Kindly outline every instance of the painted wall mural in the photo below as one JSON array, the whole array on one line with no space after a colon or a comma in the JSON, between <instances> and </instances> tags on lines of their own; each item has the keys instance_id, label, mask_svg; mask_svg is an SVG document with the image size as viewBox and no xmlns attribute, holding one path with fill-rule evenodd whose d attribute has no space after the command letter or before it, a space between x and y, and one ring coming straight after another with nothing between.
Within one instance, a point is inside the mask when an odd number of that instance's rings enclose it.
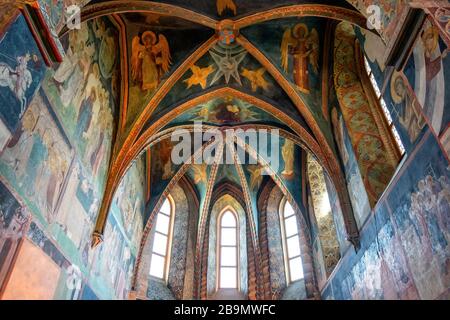
<instances>
[{"instance_id":1,"label":"painted wall mural","mask_svg":"<svg viewBox=\"0 0 450 320\"><path fill-rule=\"evenodd\" d=\"M382 91L382 96L393 123L398 133L407 154L411 152L425 131L427 126L426 118L424 117L422 108L410 83L415 81L415 72L411 64L412 58L402 71L389 72L376 56L380 51L378 48L382 47L377 41L373 34L369 36L369 32L364 32L364 30L356 28L355 32L367 59L370 69L379 88L383 88L386 82L386 86Z\"/></svg>"},{"instance_id":2,"label":"painted wall mural","mask_svg":"<svg viewBox=\"0 0 450 320\"><path fill-rule=\"evenodd\" d=\"M45 72L45 64L42 57L29 29L24 17L19 15L3 35L0 36L0 100L2 106L0 110L0 138L0 152L17 128L21 119L33 97L36 92Z\"/></svg>"},{"instance_id":3,"label":"painted wall mural","mask_svg":"<svg viewBox=\"0 0 450 320\"><path fill-rule=\"evenodd\" d=\"M389 182L398 163L397 157L393 152L394 144L390 144L386 138L389 134L381 124L377 124L377 119L373 105L367 97L359 77L355 61L354 46L355 34L352 27L348 24L340 23L336 30L335 49L334 79L337 96L353 147L371 206L373 207Z\"/></svg>"},{"instance_id":4,"label":"painted wall mural","mask_svg":"<svg viewBox=\"0 0 450 320\"><path fill-rule=\"evenodd\" d=\"M270 0L247 1L245 0L163 0L160 2L182 6L201 13L219 20L228 18L229 19L245 16L255 12L266 11L273 9L298 3L292 0L279 0L275 3ZM344 0L337 0L333 1L333 5L348 8L352 7ZM320 4L329 5L330 3L325 0L315 0L313 4ZM307 4L312 3L312 1L305 1L301 3Z\"/></svg>"},{"instance_id":5,"label":"painted wall mural","mask_svg":"<svg viewBox=\"0 0 450 320\"><path fill-rule=\"evenodd\" d=\"M150 16L135 14L124 15L130 22L127 29L129 64L129 82L127 87L129 91L128 105L126 107L126 126L129 127L148 103L162 82L192 53L212 35L212 31L181 19L156 15ZM206 76L205 71L197 70L193 67L197 72L197 80L192 79L193 83L200 81Z\"/></svg>"},{"instance_id":6,"label":"painted wall mural","mask_svg":"<svg viewBox=\"0 0 450 320\"><path fill-rule=\"evenodd\" d=\"M120 189L127 197L122 199L133 203L134 211L121 202L115 206L106 230L109 239L98 251L90 249L90 239L103 191L119 103L117 46L118 34L108 19L95 20L84 24L79 32L71 32L62 40L67 52L64 61L54 69L45 70L31 37L26 32L23 17L19 17L2 39L0 45L1 56L6 59L3 65L5 86L1 87L0 103L18 107L13 110L1 109L2 132L9 132L10 137L0 139L4 147L0 152L0 174L31 214L33 221L27 236L34 243L24 249L23 258L27 252L53 271L54 277L41 284L55 289L43 293L36 298L78 299L84 296L92 298L125 298L129 289L131 274L142 227L143 204L136 198L143 197L138 181L143 179L135 172L128 176L126 183L134 188L124 187ZM27 103L22 115L21 104L10 103L13 96L8 95L7 76L11 71L5 64L11 61L8 49L22 53L25 60L17 73L30 79L26 92ZM13 281L21 281L30 270L20 263ZM21 39L28 40L26 46L16 39L13 45L8 37L13 32L25 34ZM125 218L130 214L134 215L137 226L128 224L124 228ZM9 292L14 297L32 297L23 292ZM41 271L35 270L38 277ZM50 267L53 263L59 267Z\"/></svg>"},{"instance_id":7,"label":"painted wall mural","mask_svg":"<svg viewBox=\"0 0 450 320\"><path fill-rule=\"evenodd\" d=\"M144 155L136 160L132 166L127 172L120 185L113 200L109 215L105 232L105 240L99 249L95 249L92 267L90 277L90 282L98 285L94 287L99 289L102 297L108 295L113 298L118 299L126 299L131 288L131 279L142 236L144 225L144 208L146 196L145 173L145 166Z\"/></svg>"},{"instance_id":8,"label":"painted wall mural","mask_svg":"<svg viewBox=\"0 0 450 320\"><path fill-rule=\"evenodd\" d=\"M29 214L26 209L18 201L3 183L0 181L0 290L4 286L6 277L12 266L13 260L16 256L19 244L24 235L25 235L29 220Z\"/></svg>"},{"instance_id":9,"label":"painted wall mural","mask_svg":"<svg viewBox=\"0 0 450 320\"><path fill-rule=\"evenodd\" d=\"M450 227L449 223L450 215L449 199L450 185L450 166L432 135L428 134L425 138L417 154L405 173L400 179L388 197L388 201L399 236L405 251L406 258L409 262L412 275L419 294L422 299L436 299L450 287L449 270ZM413 179L412 194L404 194L400 187ZM429 155L439 155L432 159Z\"/></svg>"},{"instance_id":10,"label":"painted wall mural","mask_svg":"<svg viewBox=\"0 0 450 320\"><path fill-rule=\"evenodd\" d=\"M94 261L89 276L89 283L96 288L99 295L102 299L127 299L131 286L131 280L136 259L131 250L131 244L126 235L123 227L114 214L110 214L105 229L105 239L100 246L94 250L93 256Z\"/></svg>"},{"instance_id":11,"label":"painted wall mural","mask_svg":"<svg viewBox=\"0 0 450 320\"><path fill-rule=\"evenodd\" d=\"M270 277L270 287L271 291L270 294L272 299L277 299L281 296L285 289L287 284L284 258L279 210L280 203L284 195L279 188L275 187L270 194L267 206L267 236L269 255Z\"/></svg>"},{"instance_id":12,"label":"painted wall mural","mask_svg":"<svg viewBox=\"0 0 450 320\"><path fill-rule=\"evenodd\" d=\"M340 259L340 249L336 231L335 223L332 214L330 201L327 190L327 187L323 170L318 162L308 153L307 160L307 172L311 195L312 207L318 229L318 233L321 243L321 247L325 265L327 275L331 274Z\"/></svg>"},{"instance_id":13,"label":"painted wall mural","mask_svg":"<svg viewBox=\"0 0 450 320\"><path fill-rule=\"evenodd\" d=\"M324 19L313 17L306 17L302 18L290 18L268 21L247 27L241 30L242 34L265 55L292 84L297 90L305 104L312 114L327 138L331 140L331 130L326 120L322 111L322 94L321 90L322 82L322 70L325 28L326 24Z\"/></svg>"},{"instance_id":14,"label":"painted wall mural","mask_svg":"<svg viewBox=\"0 0 450 320\"><path fill-rule=\"evenodd\" d=\"M98 178L96 184L99 191L103 190L105 181L106 170L110 155L111 143L114 132L114 120L118 112L118 81L119 63L116 54L110 55L106 52L118 53L118 34L108 20L98 19L91 22L85 23L78 32L72 32L64 39L67 46L66 57L56 70L48 72L42 86L50 102L54 107L69 137L75 141L74 146L77 150L81 162L87 171Z\"/></svg>"},{"instance_id":15,"label":"painted wall mural","mask_svg":"<svg viewBox=\"0 0 450 320\"><path fill-rule=\"evenodd\" d=\"M450 95L449 82L450 84L450 60L448 57L449 49L442 36L439 29L430 17L425 23L422 30L419 35L410 58L405 68L405 73L413 77L408 77L410 85L413 89L418 102L422 108L424 116L437 135L440 135L442 142L446 144L445 138L448 134L450 119L450 108L448 96Z\"/></svg>"},{"instance_id":16,"label":"painted wall mural","mask_svg":"<svg viewBox=\"0 0 450 320\"><path fill-rule=\"evenodd\" d=\"M331 281L332 290L323 290L324 298L348 299L448 299L449 280L448 276L449 246L449 228L448 223L450 210L449 205L449 166L434 136L428 130L417 146L417 151L407 161L387 194L376 208L375 215L370 218L361 235L361 250L357 253L347 253L339 270Z\"/></svg>"},{"instance_id":17,"label":"painted wall mural","mask_svg":"<svg viewBox=\"0 0 450 320\"><path fill-rule=\"evenodd\" d=\"M145 94L152 94L158 86L161 80L161 76L168 72L171 64L171 57L169 44L166 37L161 33L157 35L151 31L145 31L140 35L134 37L132 41L131 56L131 76L133 83L140 88L141 92Z\"/></svg>"},{"instance_id":18,"label":"painted wall mural","mask_svg":"<svg viewBox=\"0 0 450 320\"><path fill-rule=\"evenodd\" d=\"M381 36L385 44L385 51L379 50L385 53L381 59L383 65L386 60L388 55L393 47L409 11L409 3L412 0L389 0L385 1L377 0L373 1L361 0L346 0L351 4L365 16L366 16L376 29ZM380 10L380 18L379 25L374 21L370 19L374 12L370 5L376 5Z\"/></svg>"},{"instance_id":19,"label":"painted wall mural","mask_svg":"<svg viewBox=\"0 0 450 320\"><path fill-rule=\"evenodd\" d=\"M439 31L430 21L426 21L422 31L414 49L413 55L416 73L415 78L414 88L420 104L424 107L424 112L436 133L440 133L443 126L443 118L445 102L445 73L444 62L447 55L448 49L443 43L439 35Z\"/></svg>"},{"instance_id":20,"label":"painted wall mural","mask_svg":"<svg viewBox=\"0 0 450 320\"><path fill-rule=\"evenodd\" d=\"M41 221L50 224L56 223L58 211L58 202L68 176L74 154L73 150L64 133L58 125L54 114L44 96L39 93L33 101L23 117L21 125L1 156L0 171L17 192L25 197L28 204Z\"/></svg>"},{"instance_id":21,"label":"painted wall mural","mask_svg":"<svg viewBox=\"0 0 450 320\"><path fill-rule=\"evenodd\" d=\"M256 123L269 121L282 127L283 123L271 114L245 101L228 96L230 97L212 99L212 100L197 106L187 111L174 119L170 122L169 126L174 126L182 124L186 124L196 122L202 122L203 124L222 125L237 125L247 123Z\"/></svg>"},{"instance_id":22,"label":"painted wall mural","mask_svg":"<svg viewBox=\"0 0 450 320\"><path fill-rule=\"evenodd\" d=\"M342 160L348 188L350 199L357 224L360 228L370 213L371 209L368 196L364 185L353 148L350 139L347 128L344 123L342 114L339 107L333 107L331 110L331 120L334 127L336 143Z\"/></svg>"},{"instance_id":23,"label":"painted wall mural","mask_svg":"<svg viewBox=\"0 0 450 320\"><path fill-rule=\"evenodd\" d=\"M317 30L313 27L310 31L307 25L303 23L299 23L292 28L288 28L284 33L280 50L281 52L282 67L286 73L289 73L289 57L292 56L293 63L292 70L294 81L300 91L307 94L310 94L309 77L309 66L316 75L319 71L319 64L318 66L320 49L319 36Z\"/></svg>"},{"instance_id":24,"label":"painted wall mural","mask_svg":"<svg viewBox=\"0 0 450 320\"><path fill-rule=\"evenodd\" d=\"M178 142L176 141L172 142L169 138L161 141L150 148L150 169L151 167L150 176L150 199L147 205L144 222L145 224L155 206L172 179L173 179L179 170L183 165L183 163L178 164L174 164L171 157L174 147ZM180 158L186 159L192 155L180 154ZM192 146L192 154L195 154L197 146Z\"/></svg>"},{"instance_id":25,"label":"painted wall mural","mask_svg":"<svg viewBox=\"0 0 450 320\"><path fill-rule=\"evenodd\" d=\"M254 95L270 103L295 119L303 123L302 118L290 99L273 78L250 54L237 44L233 44L228 46L216 44L208 53L201 57L191 69L185 73L154 111L154 116L150 119L154 121L182 102L192 97L198 96L205 90L211 90L220 88L226 85L250 95ZM224 67L228 65L231 66L229 71Z\"/></svg>"}]
</instances>

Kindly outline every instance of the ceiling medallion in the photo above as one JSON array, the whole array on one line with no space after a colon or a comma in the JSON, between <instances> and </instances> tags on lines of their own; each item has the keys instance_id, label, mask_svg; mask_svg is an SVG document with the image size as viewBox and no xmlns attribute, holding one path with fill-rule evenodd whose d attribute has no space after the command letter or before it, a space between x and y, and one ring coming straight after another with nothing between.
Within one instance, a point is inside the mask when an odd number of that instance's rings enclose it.
<instances>
[{"instance_id":1,"label":"ceiling medallion","mask_svg":"<svg viewBox=\"0 0 450 320\"><path fill-rule=\"evenodd\" d=\"M217 67L217 71L210 85L212 85L224 77L226 84L229 84L231 77L235 79L238 84L242 86L242 84L239 72L239 66L247 54L247 51L241 46L236 44L237 33L234 29L234 21L227 19L220 21L218 28L218 34L219 40L216 46L209 51Z\"/></svg>"},{"instance_id":2,"label":"ceiling medallion","mask_svg":"<svg viewBox=\"0 0 450 320\"><path fill-rule=\"evenodd\" d=\"M224 45L230 45L234 43L235 43L237 35L234 29L234 23L232 20L226 19L220 22L218 26L218 32L219 42Z\"/></svg>"}]
</instances>

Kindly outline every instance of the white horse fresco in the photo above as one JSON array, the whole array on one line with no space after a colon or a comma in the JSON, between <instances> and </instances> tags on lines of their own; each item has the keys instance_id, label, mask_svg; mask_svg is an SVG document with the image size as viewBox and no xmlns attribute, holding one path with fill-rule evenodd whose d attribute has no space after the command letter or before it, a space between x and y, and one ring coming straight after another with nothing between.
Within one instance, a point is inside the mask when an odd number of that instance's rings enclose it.
<instances>
[{"instance_id":1,"label":"white horse fresco","mask_svg":"<svg viewBox=\"0 0 450 320\"><path fill-rule=\"evenodd\" d=\"M31 58L29 54L24 55L26 56L21 56L17 57L17 65L15 69L11 68L7 63L0 62L0 87L8 87L14 94L21 104L21 110L20 117L22 116L25 110L27 102L26 92L32 83L32 75L28 68L28 63Z\"/></svg>"}]
</instances>

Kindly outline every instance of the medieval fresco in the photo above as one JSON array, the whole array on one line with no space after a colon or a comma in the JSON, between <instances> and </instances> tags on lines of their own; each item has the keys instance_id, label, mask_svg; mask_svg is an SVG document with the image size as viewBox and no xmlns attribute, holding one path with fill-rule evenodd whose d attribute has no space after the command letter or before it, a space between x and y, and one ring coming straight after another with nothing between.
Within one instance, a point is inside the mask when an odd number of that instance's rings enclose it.
<instances>
[{"instance_id":1,"label":"medieval fresco","mask_svg":"<svg viewBox=\"0 0 450 320\"><path fill-rule=\"evenodd\" d=\"M0 260L0 288L3 288L5 280L12 265L13 260L16 256L19 244L24 235L25 235L29 220L29 214L26 209L18 201L3 183L0 181L0 253L1 251Z\"/></svg>"},{"instance_id":2,"label":"medieval fresco","mask_svg":"<svg viewBox=\"0 0 450 320\"><path fill-rule=\"evenodd\" d=\"M335 221L332 214L330 200L327 190L327 186L325 180L324 170L312 155L307 155L307 171L311 196L309 203L312 203L311 214L313 214L317 225L319 238L321 243L321 248L325 266L326 272L329 276L340 259L340 248L337 236Z\"/></svg>"},{"instance_id":3,"label":"medieval fresco","mask_svg":"<svg viewBox=\"0 0 450 320\"><path fill-rule=\"evenodd\" d=\"M130 243L123 229L124 227L117 220L114 214L110 214L106 225L105 234L105 239L98 248L94 249L94 262L89 277L89 283L96 288L99 295L102 299L117 299L121 300L126 299L131 288L131 279L136 258L136 256L131 252Z\"/></svg>"},{"instance_id":4,"label":"medieval fresco","mask_svg":"<svg viewBox=\"0 0 450 320\"><path fill-rule=\"evenodd\" d=\"M172 121L170 122L170 126L195 122L201 122L205 125L209 124L218 125L237 125L248 122L249 123L254 123L264 121L268 119L272 122L277 124L282 125L282 122L272 115L265 111L245 101L230 96L225 98L216 98L195 107L177 117Z\"/></svg>"},{"instance_id":5,"label":"medieval fresco","mask_svg":"<svg viewBox=\"0 0 450 320\"><path fill-rule=\"evenodd\" d=\"M358 254L347 254L339 271L332 280L333 295L324 298L345 299L432 299L445 298L448 287L449 233L448 221L449 217L449 169L448 164L433 135L428 131L417 146L418 151L405 165L386 197L384 202L378 205L375 213L376 218L369 219L362 234L361 240L362 248ZM331 294L330 290L326 290L327 295Z\"/></svg>"},{"instance_id":6,"label":"medieval fresco","mask_svg":"<svg viewBox=\"0 0 450 320\"><path fill-rule=\"evenodd\" d=\"M432 135L428 134L424 139L423 144L405 173L400 179L388 198L388 203L393 212L393 217L408 260L413 278L419 294L422 299L437 299L449 286L449 230L450 206L449 195L450 187L449 183L450 173L448 162L444 157ZM411 194L405 194L401 186L412 180L414 181ZM439 155L432 159L430 154Z\"/></svg>"},{"instance_id":7,"label":"medieval fresco","mask_svg":"<svg viewBox=\"0 0 450 320\"><path fill-rule=\"evenodd\" d=\"M38 224L33 220L27 233L27 239L32 243L35 248L36 254L35 260L33 264L40 265L37 261L42 262L44 266L51 265L50 271L56 267L58 271L58 277L55 282L50 287L55 286L52 299L76 300L80 299L82 285L85 281L85 277L80 269L81 264L74 259L74 263L70 262L62 252L58 245L53 240L49 238ZM36 275L46 278L45 269ZM35 291L39 292L45 288L45 287L36 286ZM30 293L24 295L26 298Z\"/></svg>"},{"instance_id":8,"label":"medieval fresco","mask_svg":"<svg viewBox=\"0 0 450 320\"><path fill-rule=\"evenodd\" d=\"M19 300L23 299L30 300L50 300L54 298L57 288L58 280L62 271L44 252L27 240L25 240L18 255L15 265L1 299L12 300Z\"/></svg>"},{"instance_id":9,"label":"medieval fresco","mask_svg":"<svg viewBox=\"0 0 450 320\"><path fill-rule=\"evenodd\" d=\"M180 154L183 160L183 163L175 164L172 160L173 149L179 141L172 142L169 138L161 141L152 146L150 150L150 198L145 217L144 224L146 222L150 214L155 207L166 188L186 161L190 158L192 152L192 156L197 150L193 149L197 146L191 146L191 150L189 150L189 154ZM179 174L176 178L182 178ZM188 134L188 136L192 136Z\"/></svg>"},{"instance_id":10,"label":"medieval fresco","mask_svg":"<svg viewBox=\"0 0 450 320\"><path fill-rule=\"evenodd\" d=\"M0 127L4 127L0 132L0 148L7 141L17 128L21 119L38 88L43 77L46 68L42 57L30 31L24 17L19 15L4 34L0 36L0 103L2 107L0 109Z\"/></svg>"},{"instance_id":11,"label":"medieval fresco","mask_svg":"<svg viewBox=\"0 0 450 320\"><path fill-rule=\"evenodd\" d=\"M41 220L49 224L55 223L58 210L59 198L63 190L74 154L73 150L64 133L56 122L55 116L44 96L38 94L24 115L19 128L5 149L0 159L0 171L8 180L17 192L23 196L31 209Z\"/></svg>"},{"instance_id":12,"label":"medieval fresco","mask_svg":"<svg viewBox=\"0 0 450 320\"><path fill-rule=\"evenodd\" d=\"M109 160L115 117L118 111L118 79L119 63L115 54L107 54L107 52L117 53L118 44L117 33L108 20L98 19L91 22L85 23L78 32L72 32L64 39L67 43L66 58L55 70L47 73L43 86L44 91L59 117L68 135L73 141L81 162L87 171L97 177L96 186L98 190L103 190L105 181L106 165Z\"/></svg>"},{"instance_id":13,"label":"medieval fresco","mask_svg":"<svg viewBox=\"0 0 450 320\"><path fill-rule=\"evenodd\" d=\"M335 40L335 49L334 80L337 97L348 132L369 200L369 204L373 207L385 189L393 175L398 162L396 151L394 146L385 138L389 133L386 128L377 124L377 118L375 113L371 108L372 103L366 94L362 83L358 75L357 66L355 62L354 43L356 36L352 26L342 23L337 26Z\"/></svg>"},{"instance_id":14,"label":"medieval fresco","mask_svg":"<svg viewBox=\"0 0 450 320\"><path fill-rule=\"evenodd\" d=\"M422 108L423 114L427 121L437 135L442 135L442 139L446 136L450 121L450 109L448 97L450 93L449 87L450 79L450 60L447 55L449 51L448 46L444 41L438 28L431 19L427 19L419 35L410 58L405 68L405 73L409 74L410 85L413 89L418 102Z\"/></svg>"},{"instance_id":15,"label":"medieval fresco","mask_svg":"<svg viewBox=\"0 0 450 320\"><path fill-rule=\"evenodd\" d=\"M282 235L281 230L279 210L279 202L283 192L278 188L274 188L271 194L268 202L266 222L267 224L267 236L270 271L270 285L271 293L270 291L271 298L278 298L284 290L286 286L286 277L283 252Z\"/></svg>"},{"instance_id":16,"label":"medieval fresco","mask_svg":"<svg viewBox=\"0 0 450 320\"><path fill-rule=\"evenodd\" d=\"M120 184L113 200L110 212L114 214L117 218L118 223L122 225L127 239L134 255L136 255L138 250L144 226L144 216L146 189L145 175L146 169L144 162L144 157L140 157L128 171Z\"/></svg>"},{"instance_id":17,"label":"medieval fresco","mask_svg":"<svg viewBox=\"0 0 450 320\"><path fill-rule=\"evenodd\" d=\"M261 50L292 84L298 92L311 112L322 128L326 127L324 116L322 112L321 82L322 72L323 36L325 33L325 25L320 18L309 17L305 18L291 18L269 21L245 28L241 32L247 39Z\"/></svg>"},{"instance_id":18,"label":"medieval fresco","mask_svg":"<svg viewBox=\"0 0 450 320\"><path fill-rule=\"evenodd\" d=\"M144 226L144 207L146 191L145 180L145 172L144 157L140 157L128 171L120 184L112 203L108 218L105 234L105 241L96 249L89 252L89 256L92 256L93 266L89 280L90 285L98 294L101 298L108 297L114 299L126 299L130 290L132 274L141 239Z\"/></svg>"},{"instance_id":19,"label":"medieval fresco","mask_svg":"<svg viewBox=\"0 0 450 320\"><path fill-rule=\"evenodd\" d=\"M342 209L338 196L337 192L334 186L330 180L328 176L325 176L325 182L331 208L337 239L339 243L339 247L341 256L343 256L345 252L349 247L351 243L347 239L347 233L344 220Z\"/></svg>"},{"instance_id":20,"label":"medieval fresco","mask_svg":"<svg viewBox=\"0 0 450 320\"><path fill-rule=\"evenodd\" d=\"M377 0L373 1L361 0L346 0L351 4L365 16L368 18L368 22L381 36L386 45L384 46L385 50L378 50L384 53L384 55L381 59L383 65L399 34L402 26L408 14L409 9L408 0L391 0L383 1ZM379 20L374 20L378 18L379 16Z\"/></svg>"},{"instance_id":21,"label":"medieval fresco","mask_svg":"<svg viewBox=\"0 0 450 320\"><path fill-rule=\"evenodd\" d=\"M140 113L146 106L161 84L180 63L184 59L194 52L200 44L201 44L214 34L210 30L184 20L172 17L165 17L156 15L150 16L135 14L130 14L125 17L133 21L127 30L129 61L129 82L127 87L129 92L128 104L125 111L126 127L129 127ZM175 22L176 28L172 27Z\"/></svg>"},{"instance_id":22,"label":"medieval fresco","mask_svg":"<svg viewBox=\"0 0 450 320\"><path fill-rule=\"evenodd\" d=\"M204 90L210 90L219 89L226 85L249 95L253 95L271 103L271 104L298 121L304 121L290 99L264 67L242 47L234 43L228 46L218 43L196 62L183 76L174 86L170 92L169 92L155 110L151 119L156 120L168 111L172 109L185 99L196 96Z\"/></svg>"},{"instance_id":23,"label":"medieval fresco","mask_svg":"<svg viewBox=\"0 0 450 320\"><path fill-rule=\"evenodd\" d=\"M354 152L351 143L347 128L344 123L343 117L339 107L333 107L331 110L331 121L333 125L334 135L337 147L343 166L350 198L355 218L360 228L370 213L371 209L367 193L365 189L364 185Z\"/></svg>"},{"instance_id":24,"label":"medieval fresco","mask_svg":"<svg viewBox=\"0 0 450 320\"><path fill-rule=\"evenodd\" d=\"M173 200L176 206L175 209L175 215L173 225L173 236L171 242L172 242L168 281L168 285L171 289L177 299L183 299L185 279L188 242L188 237L190 233L189 228L189 221L193 213L189 211L188 201L184 192L178 185L171 194L173 196Z\"/></svg>"},{"instance_id":25,"label":"medieval fresco","mask_svg":"<svg viewBox=\"0 0 450 320\"><path fill-rule=\"evenodd\" d=\"M83 24L80 32L71 32L62 40L68 52L63 62L43 75L43 66L36 68L43 63L34 50L34 40L29 39L26 46L16 42L12 44L6 33L0 46L0 50L4 50L3 57L8 57L7 50L24 51L24 66L18 74L22 74L30 80L26 94L27 103L22 115L18 104L15 117L6 114L6 109L2 108L1 143L5 145L0 154L0 173L27 207L34 220L29 236L37 246L42 248L44 256L50 257L60 267L56 281L57 286L52 294L53 298L70 299L80 299L83 284L88 281L89 267L98 257L90 247L91 235L98 211L105 182L115 124L115 116L118 111L119 93L117 89L118 72L117 49L117 33L106 18ZM100 297L124 295L124 286L105 289L105 283L101 281L91 283L91 289ZM11 27L10 31L21 32L18 23L24 18L20 17ZM72 283L75 276L81 278L80 282ZM39 77L32 68L42 71ZM7 125L16 121L16 128ZM4 131L11 137L4 140ZM36 257L44 262L48 258ZM5 40L10 42L4 49ZM2 99L8 96L2 92ZM4 71L9 70L4 63ZM21 39L27 39L26 33ZM67 280L72 284L66 285Z\"/></svg>"}]
</instances>

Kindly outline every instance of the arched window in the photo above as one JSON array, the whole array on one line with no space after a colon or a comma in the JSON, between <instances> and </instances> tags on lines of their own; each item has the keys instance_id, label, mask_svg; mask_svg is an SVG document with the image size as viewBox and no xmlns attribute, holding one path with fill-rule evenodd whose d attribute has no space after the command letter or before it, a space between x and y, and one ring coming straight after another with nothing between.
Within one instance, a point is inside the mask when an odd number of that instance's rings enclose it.
<instances>
[{"instance_id":1,"label":"arched window","mask_svg":"<svg viewBox=\"0 0 450 320\"><path fill-rule=\"evenodd\" d=\"M401 155L405 154L405 149L398 132L393 122L392 116L381 93L381 91L375 78L369 63L366 57L364 55L364 62L366 73L368 74L369 78L374 90L377 99L385 117L385 119L388 125L397 144L398 149Z\"/></svg>"},{"instance_id":2,"label":"arched window","mask_svg":"<svg viewBox=\"0 0 450 320\"><path fill-rule=\"evenodd\" d=\"M225 210L219 219L218 254L218 266L219 272L218 289L231 288L238 289L238 221L236 215L230 210Z\"/></svg>"},{"instance_id":3,"label":"arched window","mask_svg":"<svg viewBox=\"0 0 450 320\"><path fill-rule=\"evenodd\" d=\"M150 268L150 275L160 279L167 280L167 276L170 257L171 240L173 231L174 209L171 201L167 197L157 215L152 249Z\"/></svg>"},{"instance_id":4,"label":"arched window","mask_svg":"<svg viewBox=\"0 0 450 320\"><path fill-rule=\"evenodd\" d=\"M291 204L285 199L282 201L280 218L281 222L284 254L285 260L285 266L288 284L303 278L303 271L300 246L300 240L297 219L295 212Z\"/></svg>"}]
</instances>

